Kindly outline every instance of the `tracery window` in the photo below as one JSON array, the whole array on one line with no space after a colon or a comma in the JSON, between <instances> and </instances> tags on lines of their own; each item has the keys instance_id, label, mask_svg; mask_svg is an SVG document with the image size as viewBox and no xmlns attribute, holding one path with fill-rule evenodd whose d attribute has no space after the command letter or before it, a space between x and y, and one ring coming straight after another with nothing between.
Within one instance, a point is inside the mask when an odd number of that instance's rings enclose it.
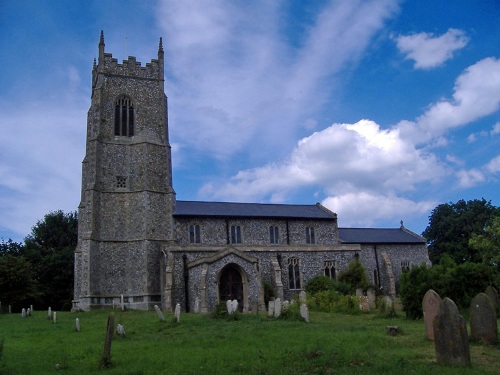
<instances>
[{"instance_id":1,"label":"tracery window","mask_svg":"<svg viewBox=\"0 0 500 375\"><path fill-rule=\"evenodd\" d=\"M191 224L189 227L189 242L192 243L201 243L200 229L200 225L196 224Z\"/></svg>"},{"instance_id":2,"label":"tracery window","mask_svg":"<svg viewBox=\"0 0 500 375\"><path fill-rule=\"evenodd\" d=\"M301 289L300 267L300 260L297 258L293 257L288 259L288 269L289 283L289 287L291 290L294 289Z\"/></svg>"},{"instance_id":3,"label":"tracery window","mask_svg":"<svg viewBox=\"0 0 500 375\"><path fill-rule=\"evenodd\" d=\"M334 280L336 279L336 274L335 261L330 260L328 261L324 261L324 275Z\"/></svg>"},{"instance_id":4,"label":"tracery window","mask_svg":"<svg viewBox=\"0 0 500 375\"><path fill-rule=\"evenodd\" d=\"M115 136L126 136L130 137L134 135L134 130L135 116L134 107L131 99L127 96L124 95L119 97L115 103L115 116L114 120L115 130Z\"/></svg>"},{"instance_id":5,"label":"tracery window","mask_svg":"<svg viewBox=\"0 0 500 375\"><path fill-rule=\"evenodd\" d=\"M271 226L269 227L270 243L273 244L278 244L280 243L279 236L279 230L278 226Z\"/></svg>"},{"instance_id":6,"label":"tracery window","mask_svg":"<svg viewBox=\"0 0 500 375\"><path fill-rule=\"evenodd\" d=\"M401 270L404 271L409 271L410 269L410 262L408 261L402 261L401 264Z\"/></svg>"},{"instance_id":7,"label":"tracery window","mask_svg":"<svg viewBox=\"0 0 500 375\"><path fill-rule=\"evenodd\" d=\"M315 234L314 227L310 226L308 226L305 228L306 234L306 243L309 244L315 244Z\"/></svg>"}]
</instances>

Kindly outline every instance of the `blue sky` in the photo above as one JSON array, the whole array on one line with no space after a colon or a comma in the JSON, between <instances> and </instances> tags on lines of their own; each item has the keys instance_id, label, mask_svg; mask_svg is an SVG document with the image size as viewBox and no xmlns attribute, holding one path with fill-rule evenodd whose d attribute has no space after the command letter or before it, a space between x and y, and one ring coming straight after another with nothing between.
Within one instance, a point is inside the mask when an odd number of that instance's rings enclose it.
<instances>
[{"instance_id":1,"label":"blue sky","mask_svg":"<svg viewBox=\"0 0 500 375\"><path fill-rule=\"evenodd\" d=\"M166 62L165 85L169 103L170 139L173 151L173 176L177 199L311 204L319 202L338 214L340 227L397 227L402 219L406 227L420 233L426 228L431 210L441 203L484 198L500 206L500 2L495 0L433 1L358 0L332 1L33 1L2 1L0 16L0 44L4 69L0 69L0 144L0 237L20 241L31 231L31 227L48 212L61 209L67 212L76 210L80 200L81 166L85 149L86 113L90 105L91 67L97 52L100 30L104 30L106 50L120 61L133 54L143 65L156 57L159 37L163 37Z\"/></svg>"}]
</instances>

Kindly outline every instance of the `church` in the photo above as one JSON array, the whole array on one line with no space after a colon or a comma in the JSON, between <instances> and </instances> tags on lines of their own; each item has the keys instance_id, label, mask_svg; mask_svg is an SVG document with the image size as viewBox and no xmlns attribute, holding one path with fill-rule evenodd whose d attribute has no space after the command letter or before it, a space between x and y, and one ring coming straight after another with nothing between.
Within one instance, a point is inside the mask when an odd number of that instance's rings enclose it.
<instances>
[{"instance_id":1,"label":"church","mask_svg":"<svg viewBox=\"0 0 500 375\"><path fill-rule=\"evenodd\" d=\"M364 264L369 280L385 294L396 295L401 273L413 265L424 263L430 264L425 239L404 227L383 229L369 228L339 228L336 214L318 203L308 205L189 201L177 201L172 180L172 167L168 128L168 106L164 85L164 54L161 37L157 57L143 66L132 55L121 63L105 50L104 36L101 30L97 59L93 63L91 104L88 112L85 155L82 165L81 201L78 210L78 243L75 252L75 272L73 310L87 310L110 307L121 304L130 309L152 309L156 304L166 311L172 311L178 303L185 312L210 312L221 301L237 299L240 311L264 310L264 288L272 288L276 296L288 300L303 290L308 281L319 274L335 279L351 260L358 259Z\"/></svg>"}]
</instances>

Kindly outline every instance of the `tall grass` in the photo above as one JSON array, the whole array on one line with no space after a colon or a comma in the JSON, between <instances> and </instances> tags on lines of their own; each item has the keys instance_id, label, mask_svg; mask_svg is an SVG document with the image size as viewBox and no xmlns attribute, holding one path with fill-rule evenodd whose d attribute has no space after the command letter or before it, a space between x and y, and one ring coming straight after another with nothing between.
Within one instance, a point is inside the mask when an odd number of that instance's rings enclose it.
<instances>
[{"instance_id":1,"label":"tall grass","mask_svg":"<svg viewBox=\"0 0 500 375\"><path fill-rule=\"evenodd\" d=\"M401 317L387 319L378 314L360 314L354 315L311 312L311 323L293 320L267 318L266 314L240 314L236 320L214 319L206 315L183 314L179 323L167 318L164 322L158 320L154 311L141 312L135 311L115 312L115 324L122 323L126 332L125 336L114 336L111 352L111 366L103 370L99 365L103 350L108 311L97 311L85 313L58 312L58 321L54 325L43 312L36 312L33 317L23 318L18 314L0 315L0 341L4 343L0 362L0 374L52 374L57 373L78 374L252 374L496 374L500 373L500 346L471 345L473 368L461 369L435 365L434 344L425 338L423 322L407 320ZM394 337L386 334L386 325L399 325L404 333ZM75 332L75 317L80 319L81 331Z\"/></svg>"}]
</instances>

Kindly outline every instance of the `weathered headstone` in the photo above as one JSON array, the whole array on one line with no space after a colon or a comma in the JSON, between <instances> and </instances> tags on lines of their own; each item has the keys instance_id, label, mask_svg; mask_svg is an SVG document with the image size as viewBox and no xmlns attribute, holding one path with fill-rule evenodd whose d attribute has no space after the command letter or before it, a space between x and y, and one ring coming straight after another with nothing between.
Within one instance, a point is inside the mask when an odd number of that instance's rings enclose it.
<instances>
[{"instance_id":1,"label":"weathered headstone","mask_svg":"<svg viewBox=\"0 0 500 375\"><path fill-rule=\"evenodd\" d=\"M359 307L360 311L368 313L369 311L370 313L370 307L367 296L359 296Z\"/></svg>"},{"instance_id":2,"label":"weathered headstone","mask_svg":"<svg viewBox=\"0 0 500 375\"><path fill-rule=\"evenodd\" d=\"M280 298L278 298L275 300L274 307L274 317L276 318L280 317L282 308L282 304Z\"/></svg>"},{"instance_id":3,"label":"weathered headstone","mask_svg":"<svg viewBox=\"0 0 500 375\"><path fill-rule=\"evenodd\" d=\"M104 367L109 367L111 364L111 347L114 329L114 313L110 313L108 317L107 325L106 334L103 352L103 356L101 360L101 366Z\"/></svg>"},{"instance_id":4,"label":"weathered headstone","mask_svg":"<svg viewBox=\"0 0 500 375\"><path fill-rule=\"evenodd\" d=\"M52 314L51 307L48 307L48 317L47 315L48 319L52 319Z\"/></svg>"},{"instance_id":5,"label":"weathered headstone","mask_svg":"<svg viewBox=\"0 0 500 375\"><path fill-rule=\"evenodd\" d=\"M299 303L301 304L305 304L307 301L307 295L305 291L301 291L299 294Z\"/></svg>"},{"instance_id":6,"label":"weathered headstone","mask_svg":"<svg viewBox=\"0 0 500 375\"><path fill-rule=\"evenodd\" d=\"M11 314L12 312L12 310L11 305L8 305L8 313Z\"/></svg>"},{"instance_id":7,"label":"weathered headstone","mask_svg":"<svg viewBox=\"0 0 500 375\"><path fill-rule=\"evenodd\" d=\"M497 290L492 286L488 286L485 291L485 293L490 299L493 305L495 312L497 313L498 306L500 301L499 300L499 294Z\"/></svg>"},{"instance_id":8,"label":"weathered headstone","mask_svg":"<svg viewBox=\"0 0 500 375\"><path fill-rule=\"evenodd\" d=\"M199 297L197 297L195 298L194 307L194 313L200 313L200 301Z\"/></svg>"},{"instance_id":9,"label":"weathered headstone","mask_svg":"<svg viewBox=\"0 0 500 375\"><path fill-rule=\"evenodd\" d=\"M268 303L268 315L269 317L273 317L274 315L275 306L275 302L274 300L270 300Z\"/></svg>"},{"instance_id":10,"label":"weathered headstone","mask_svg":"<svg viewBox=\"0 0 500 375\"><path fill-rule=\"evenodd\" d=\"M80 322L79 318L76 318L75 321L75 331L80 332Z\"/></svg>"},{"instance_id":11,"label":"weathered headstone","mask_svg":"<svg viewBox=\"0 0 500 375\"><path fill-rule=\"evenodd\" d=\"M116 334L120 336L124 336L125 334L125 330L122 324L118 324L116 328Z\"/></svg>"},{"instance_id":12,"label":"weathered headstone","mask_svg":"<svg viewBox=\"0 0 500 375\"><path fill-rule=\"evenodd\" d=\"M57 313L54 311L52 314L52 320L55 325L57 321Z\"/></svg>"},{"instance_id":13,"label":"weathered headstone","mask_svg":"<svg viewBox=\"0 0 500 375\"><path fill-rule=\"evenodd\" d=\"M120 299L121 310L124 311L125 307L124 302L124 296L122 295L121 294Z\"/></svg>"},{"instance_id":14,"label":"weathered headstone","mask_svg":"<svg viewBox=\"0 0 500 375\"><path fill-rule=\"evenodd\" d=\"M31 309L32 308L28 308L26 311L26 316L32 316Z\"/></svg>"},{"instance_id":15,"label":"weathered headstone","mask_svg":"<svg viewBox=\"0 0 500 375\"><path fill-rule=\"evenodd\" d=\"M434 319L433 325L434 331L434 339L436 358L437 364L460 366L470 366L471 364L469 345L469 341L465 319L459 313L458 309L453 301L446 297L441 303L437 314Z\"/></svg>"},{"instance_id":16,"label":"weathered headstone","mask_svg":"<svg viewBox=\"0 0 500 375\"><path fill-rule=\"evenodd\" d=\"M230 316L232 313L232 302L231 300L227 300L226 303L227 312Z\"/></svg>"},{"instance_id":17,"label":"weathered headstone","mask_svg":"<svg viewBox=\"0 0 500 375\"><path fill-rule=\"evenodd\" d=\"M34 310L33 305L30 305L31 314L35 313L34 312ZM1 304L0 307L1 309Z\"/></svg>"},{"instance_id":18,"label":"weathered headstone","mask_svg":"<svg viewBox=\"0 0 500 375\"><path fill-rule=\"evenodd\" d=\"M309 312L306 304L302 304L300 308L300 313L302 318L307 322L309 322Z\"/></svg>"},{"instance_id":19,"label":"weathered headstone","mask_svg":"<svg viewBox=\"0 0 500 375\"><path fill-rule=\"evenodd\" d=\"M165 320L163 315L159 307L157 306L159 305L154 305L154 308L156 312L157 316L160 321L164 321Z\"/></svg>"},{"instance_id":20,"label":"weathered headstone","mask_svg":"<svg viewBox=\"0 0 500 375\"><path fill-rule=\"evenodd\" d=\"M480 293L472 299L470 309L471 340L485 344L496 344L498 336L497 329L497 319L495 310L490 298L484 293Z\"/></svg>"},{"instance_id":21,"label":"weathered headstone","mask_svg":"<svg viewBox=\"0 0 500 375\"><path fill-rule=\"evenodd\" d=\"M175 316L176 322L180 322L180 316L181 308L179 303L177 303L175 309Z\"/></svg>"},{"instance_id":22,"label":"weathered headstone","mask_svg":"<svg viewBox=\"0 0 500 375\"><path fill-rule=\"evenodd\" d=\"M26 309L24 308L22 308L21 314L22 318L25 318L26 316Z\"/></svg>"},{"instance_id":23,"label":"weathered headstone","mask_svg":"<svg viewBox=\"0 0 500 375\"><path fill-rule=\"evenodd\" d=\"M286 301L283 301L282 310L285 312L289 309L290 303L288 300L284 300Z\"/></svg>"},{"instance_id":24,"label":"weathered headstone","mask_svg":"<svg viewBox=\"0 0 500 375\"><path fill-rule=\"evenodd\" d=\"M365 295L364 294L363 289L359 288L358 289L357 288L355 292L357 297Z\"/></svg>"},{"instance_id":25,"label":"weathered headstone","mask_svg":"<svg viewBox=\"0 0 500 375\"><path fill-rule=\"evenodd\" d=\"M232 299L232 313L234 313L238 311L238 302L235 298L233 301Z\"/></svg>"},{"instance_id":26,"label":"weathered headstone","mask_svg":"<svg viewBox=\"0 0 500 375\"><path fill-rule=\"evenodd\" d=\"M431 289L426 292L423 298L422 304L425 327L426 337L431 340L434 340L434 334L433 321L438 312L439 306L442 301L440 295Z\"/></svg>"},{"instance_id":27,"label":"weathered headstone","mask_svg":"<svg viewBox=\"0 0 500 375\"><path fill-rule=\"evenodd\" d=\"M376 307L376 293L374 289L371 288L367 290L367 296L368 304L370 309L375 309Z\"/></svg>"}]
</instances>

